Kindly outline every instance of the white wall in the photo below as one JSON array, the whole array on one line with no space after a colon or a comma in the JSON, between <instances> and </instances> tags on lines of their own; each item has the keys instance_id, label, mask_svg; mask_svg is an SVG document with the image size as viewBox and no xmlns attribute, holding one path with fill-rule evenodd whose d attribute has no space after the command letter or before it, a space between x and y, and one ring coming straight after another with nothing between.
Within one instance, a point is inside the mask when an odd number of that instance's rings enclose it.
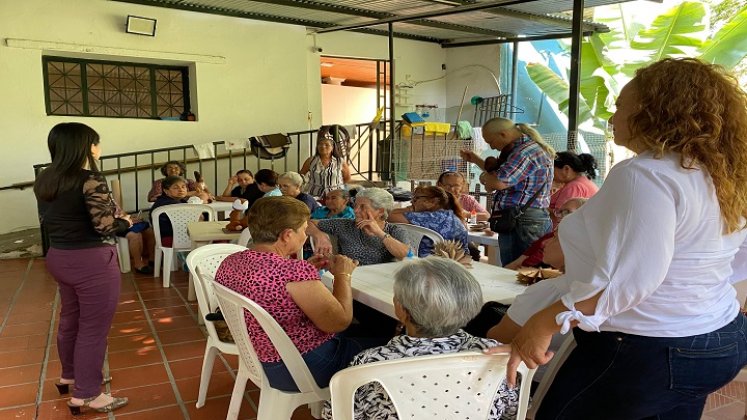
<instances>
[{"instance_id":1,"label":"white wall","mask_svg":"<svg viewBox=\"0 0 747 420\"><path fill-rule=\"evenodd\" d=\"M394 38L394 55L395 63L394 67L395 83L405 79L408 75L412 78L419 80L433 79L441 76L445 73L441 68L446 61L446 50L433 43L426 43L403 39ZM389 59L388 38L373 36L352 32L333 32L321 34L315 36L317 46L323 49L323 55L385 59ZM427 103L446 104L446 83L443 79L431 83L411 89L409 93L409 100L410 104ZM404 107L395 105L395 115L398 120L402 113L414 110L414 107ZM309 35L310 51L314 41L314 36Z\"/></svg>"},{"instance_id":2,"label":"white wall","mask_svg":"<svg viewBox=\"0 0 747 420\"><path fill-rule=\"evenodd\" d=\"M357 124L372 120L376 113L376 89L326 84L321 85L322 119L324 125L336 124L347 125Z\"/></svg>"},{"instance_id":3,"label":"white wall","mask_svg":"<svg viewBox=\"0 0 747 420\"><path fill-rule=\"evenodd\" d=\"M475 107L470 104L470 99L474 96L491 97L499 94L499 88L495 79L500 80L500 44L447 49L446 60L446 85L447 109L446 116L449 123L455 121L466 86L467 88L464 108L461 120L472 120Z\"/></svg>"},{"instance_id":4,"label":"white wall","mask_svg":"<svg viewBox=\"0 0 747 420\"><path fill-rule=\"evenodd\" d=\"M0 103L0 187L33 180L32 164L47 162L46 137L49 129L59 122L74 120L89 124L101 134L104 155L138 150L204 142L228 138L243 138L256 134L304 130L321 125L321 92L318 55L311 50L314 39L302 27L99 0L0 0L0 89L3 99ZM137 61L143 58L169 64L188 64L193 66L193 96L198 122L187 122L103 118L76 118L47 116L45 110L41 62L42 54L96 56L101 58ZM439 76L447 54L437 45L406 40L395 40L396 76L408 74L425 79ZM321 35L315 40L324 50L324 54L376 58L388 58L387 38L347 32ZM37 225L36 207L32 192L28 189L0 191L0 233ZM157 35L153 38L124 33L123 26L128 13L158 19ZM424 101L445 102L445 83L440 81L416 89L415 95Z\"/></svg>"}]
</instances>

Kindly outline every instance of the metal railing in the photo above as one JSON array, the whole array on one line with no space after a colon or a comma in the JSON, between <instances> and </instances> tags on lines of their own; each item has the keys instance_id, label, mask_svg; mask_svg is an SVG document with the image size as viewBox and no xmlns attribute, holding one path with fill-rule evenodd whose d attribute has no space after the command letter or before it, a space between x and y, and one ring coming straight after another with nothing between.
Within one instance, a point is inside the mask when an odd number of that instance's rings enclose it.
<instances>
[{"instance_id":1,"label":"metal railing","mask_svg":"<svg viewBox=\"0 0 747 420\"><path fill-rule=\"evenodd\" d=\"M99 162L99 169L110 181L114 179L119 180L123 203L118 203L129 212L137 212L143 209L149 209L151 204L147 200L147 194L155 180L163 178L160 169L166 162L174 160L181 162L186 166L188 179L195 170L201 173L208 188L214 195L220 195L225 189L228 180L237 170L248 169L254 172L260 169L269 168L277 172L298 171L306 159L314 154L316 147L316 135L318 130L307 130L287 133L290 143L283 157L275 159L261 159L256 149L250 146L237 149L230 148L228 143L221 141L212 142L212 157L201 160L193 145L183 145L102 156ZM370 123L356 124L353 130L349 154L349 164L355 181L367 182L390 179L392 157L382 152L379 146L387 141L389 121L381 121L377 127L372 128ZM32 165L36 178L50 163ZM9 189L13 188L22 189L33 185L33 181L4 188ZM41 225L44 253L48 247L47 237Z\"/></svg>"},{"instance_id":2,"label":"metal railing","mask_svg":"<svg viewBox=\"0 0 747 420\"><path fill-rule=\"evenodd\" d=\"M151 205L147 201L147 194L154 180L164 178L159 169L167 162L174 160L183 163L187 170L186 177L191 178L194 171L201 173L209 190L216 195L221 194L226 186L228 179L240 169L248 169L254 172L260 169L268 168L280 173L288 171L298 171L306 159L314 154L317 130L307 130L287 133L290 143L283 157L274 159L261 159L253 146L233 150L228 143L221 141L212 142L212 157L201 160L193 145L184 145L102 156L99 162L99 169L109 180L116 179L120 183L124 203L119 203L129 211L138 211ZM354 125L349 156L352 173L356 180L364 182L387 178L387 174L390 170L385 158L379 152L379 145L386 140L388 121L382 121L378 127L371 129L368 123ZM36 177L49 163L32 165ZM29 183L22 185L18 184L19 189L33 185Z\"/></svg>"}]
</instances>

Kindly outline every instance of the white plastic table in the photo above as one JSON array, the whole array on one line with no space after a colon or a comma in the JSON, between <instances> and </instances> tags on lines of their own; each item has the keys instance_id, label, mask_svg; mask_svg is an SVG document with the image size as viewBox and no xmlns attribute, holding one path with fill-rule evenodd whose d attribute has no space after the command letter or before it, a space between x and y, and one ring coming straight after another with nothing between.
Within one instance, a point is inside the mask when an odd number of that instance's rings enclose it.
<instances>
[{"instance_id":1,"label":"white plastic table","mask_svg":"<svg viewBox=\"0 0 747 420\"><path fill-rule=\"evenodd\" d=\"M228 218L228 214L232 211L233 202L221 201L213 201L212 203L208 203L209 206L215 209L218 214L219 212L219 218L223 220Z\"/></svg>"},{"instance_id":2,"label":"white plastic table","mask_svg":"<svg viewBox=\"0 0 747 420\"><path fill-rule=\"evenodd\" d=\"M199 247L218 240L237 241L241 234L240 231L228 233L224 232L223 230L229 222L227 221L195 221L188 223L187 228L192 244L192 249L195 249Z\"/></svg>"},{"instance_id":3,"label":"white plastic table","mask_svg":"<svg viewBox=\"0 0 747 420\"><path fill-rule=\"evenodd\" d=\"M353 299L394 318L393 294L394 272L408 261L360 266L353 272L351 282ZM495 301L505 304L511 304L516 296L520 294L525 290L526 286L517 282L516 277L516 271L506 269L485 263L473 262L470 271L479 283L482 289L484 302ZM331 289L333 277L328 271L322 277L322 281Z\"/></svg>"},{"instance_id":4,"label":"white plastic table","mask_svg":"<svg viewBox=\"0 0 747 420\"><path fill-rule=\"evenodd\" d=\"M500 248L498 238L499 234L495 233L491 236L487 236L484 232L474 232L470 231L468 234L468 241L476 243L485 246L488 259L488 262L493 265L501 266L500 253Z\"/></svg>"},{"instance_id":5,"label":"white plastic table","mask_svg":"<svg viewBox=\"0 0 747 420\"><path fill-rule=\"evenodd\" d=\"M196 221L188 223L187 227L188 233L192 242L192 250L218 240L227 240L235 243L240 238L241 232L235 232L227 233L222 230L229 222L227 221ZM188 293L188 301L194 301L196 298L192 276L190 274Z\"/></svg>"}]
</instances>

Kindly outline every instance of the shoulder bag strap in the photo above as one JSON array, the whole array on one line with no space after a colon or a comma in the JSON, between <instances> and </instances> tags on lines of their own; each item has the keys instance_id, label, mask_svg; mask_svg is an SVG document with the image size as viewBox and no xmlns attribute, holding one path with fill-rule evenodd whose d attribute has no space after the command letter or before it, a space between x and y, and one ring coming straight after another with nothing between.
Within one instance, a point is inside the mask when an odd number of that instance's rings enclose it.
<instances>
[{"instance_id":1,"label":"shoulder bag strap","mask_svg":"<svg viewBox=\"0 0 747 420\"><path fill-rule=\"evenodd\" d=\"M535 201L539 194L544 188L544 186L548 183L546 182L542 184L542 185L533 195L527 203L523 206L520 209L522 213L526 211L527 208Z\"/></svg>"}]
</instances>

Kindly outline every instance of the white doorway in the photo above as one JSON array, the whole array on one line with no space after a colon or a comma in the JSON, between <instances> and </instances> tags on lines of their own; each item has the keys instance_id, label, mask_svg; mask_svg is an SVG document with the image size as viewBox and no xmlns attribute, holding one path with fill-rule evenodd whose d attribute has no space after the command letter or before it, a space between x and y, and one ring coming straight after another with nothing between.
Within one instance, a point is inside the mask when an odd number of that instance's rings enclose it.
<instances>
[{"instance_id":1,"label":"white doorway","mask_svg":"<svg viewBox=\"0 0 747 420\"><path fill-rule=\"evenodd\" d=\"M388 61L384 60L324 56L320 57L321 85L322 123L326 125L336 124L347 126L364 123L372 121L378 109L385 105L388 109L389 100L388 96L389 70Z\"/></svg>"}]
</instances>

